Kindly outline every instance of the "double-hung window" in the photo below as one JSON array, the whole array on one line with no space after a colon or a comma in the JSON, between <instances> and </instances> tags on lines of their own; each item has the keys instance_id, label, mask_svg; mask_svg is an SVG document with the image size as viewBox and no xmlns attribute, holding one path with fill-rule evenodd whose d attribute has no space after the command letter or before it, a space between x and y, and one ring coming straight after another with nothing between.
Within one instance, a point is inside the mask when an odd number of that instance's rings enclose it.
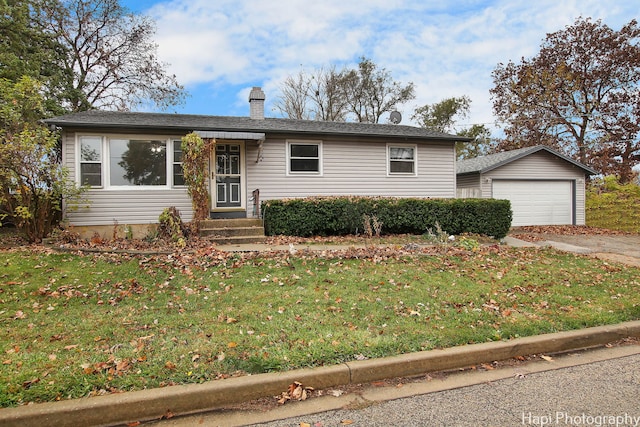
<instances>
[{"instance_id":1,"label":"double-hung window","mask_svg":"<svg viewBox=\"0 0 640 427\"><path fill-rule=\"evenodd\" d=\"M417 160L417 147L414 145L387 145L388 163L388 171L389 175L416 175L417 167L416 168Z\"/></svg>"},{"instance_id":2,"label":"double-hung window","mask_svg":"<svg viewBox=\"0 0 640 427\"><path fill-rule=\"evenodd\" d=\"M102 187L102 182L103 138L100 136L84 136L80 138L79 148L80 150L80 169L79 173L80 185L87 185L93 187Z\"/></svg>"},{"instance_id":3,"label":"double-hung window","mask_svg":"<svg viewBox=\"0 0 640 427\"><path fill-rule=\"evenodd\" d=\"M292 142L294 141L288 143L287 151L288 173L293 174L313 174L317 175L322 173L322 147L321 143L313 142Z\"/></svg>"},{"instance_id":4,"label":"double-hung window","mask_svg":"<svg viewBox=\"0 0 640 427\"><path fill-rule=\"evenodd\" d=\"M172 167L173 173L173 186L185 186L183 167L181 140L172 140L173 150L173 163Z\"/></svg>"}]
</instances>

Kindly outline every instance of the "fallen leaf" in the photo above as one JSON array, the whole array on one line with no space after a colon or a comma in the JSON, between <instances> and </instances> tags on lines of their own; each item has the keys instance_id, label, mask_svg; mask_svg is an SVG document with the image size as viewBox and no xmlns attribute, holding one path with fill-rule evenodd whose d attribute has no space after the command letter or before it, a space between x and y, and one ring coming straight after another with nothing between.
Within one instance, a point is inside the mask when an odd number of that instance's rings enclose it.
<instances>
[{"instance_id":1,"label":"fallen leaf","mask_svg":"<svg viewBox=\"0 0 640 427\"><path fill-rule=\"evenodd\" d=\"M34 379L23 382L22 387L23 385L23 388L27 389L32 385L38 383L40 380L40 378L34 378Z\"/></svg>"},{"instance_id":2,"label":"fallen leaf","mask_svg":"<svg viewBox=\"0 0 640 427\"><path fill-rule=\"evenodd\" d=\"M176 365L172 362L171 361L167 361L165 364L165 368L172 370L176 369Z\"/></svg>"},{"instance_id":3,"label":"fallen leaf","mask_svg":"<svg viewBox=\"0 0 640 427\"><path fill-rule=\"evenodd\" d=\"M315 389L312 387L305 387L301 382L295 381L289 385L287 391L283 392L278 398L278 403L283 404L290 400L294 400L303 401L308 398L308 392Z\"/></svg>"},{"instance_id":4,"label":"fallen leaf","mask_svg":"<svg viewBox=\"0 0 640 427\"><path fill-rule=\"evenodd\" d=\"M228 348L236 348L238 344L235 342L230 342L227 344Z\"/></svg>"},{"instance_id":5,"label":"fallen leaf","mask_svg":"<svg viewBox=\"0 0 640 427\"><path fill-rule=\"evenodd\" d=\"M310 427L312 426L308 423L304 422L300 422L299 426L302 427Z\"/></svg>"},{"instance_id":6,"label":"fallen leaf","mask_svg":"<svg viewBox=\"0 0 640 427\"><path fill-rule=\"evenodd\" d=\"M341 421L341 425L350 425L354 423L354 421L350 419L345 419Z\"/></svg>"},{"instance_id":7,"label":"fallen leaf","mask_svg":"<svg viewBox=\"0 0 640 427\"><path fill-rule=\"evenodd\" d=\"M554 360L553 358L549 356L541 355L541 358L549 362L555 361Z\"/></svg>"},{"instance_id":8,"label":"fallen leaf","mask_svg":"<svg viewBox=\"0 0 640 427\"><path fill-rule=\"evenodd\" d=\"M17 345L10 348L5 351L8 355L9 354L19 353L20 349L20 346L17 346Z\"/></svg>"},{"instance_id":9,"label":"fallen leaf","mask_svg":"<svg viewBox=\"0 0 640 427\"><path fill-rule=\"evenodd\" d=\"M116 363L116 370L117 372L121 372L126 370L130 367L129 362L128 360L123 360Z\"/></svg>"}]
</instances>

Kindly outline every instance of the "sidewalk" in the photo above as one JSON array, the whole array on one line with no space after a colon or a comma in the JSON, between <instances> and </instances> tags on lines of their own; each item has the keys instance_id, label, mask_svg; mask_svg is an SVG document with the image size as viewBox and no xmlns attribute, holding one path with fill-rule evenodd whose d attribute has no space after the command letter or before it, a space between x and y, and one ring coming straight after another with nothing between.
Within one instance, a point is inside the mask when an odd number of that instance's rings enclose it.
<instances>
[{"instance_id":1,"label":"sidewalk","mask_svg":"<svg viewBox=\"0 0 640 427\"><path fill-rule=\"evenodd\" d=\"M591 249L559 242L551 241L546 241L534 243L521 240L511 236L507 236L502 240L504 244L514 247L539 247L550 246L563 251L585 254L592 253ZM291 249L290 245L272 245L261 243L249 243L247 244L234 244L220 245L216 246L218 250L226 252L257 252L280 251L288 251ZM323 244L306 243L302 244L297 244L293 245L294 249L300 251L304 250L319 251L330 251L347 250L351 248L365 248L368 246L364 244L339 245L337 244ZM396 246L400 247L403 245L383 245L386 246ZM417 245L420 246L430 246L428 245Z\"/></svg>"}]
</instances>

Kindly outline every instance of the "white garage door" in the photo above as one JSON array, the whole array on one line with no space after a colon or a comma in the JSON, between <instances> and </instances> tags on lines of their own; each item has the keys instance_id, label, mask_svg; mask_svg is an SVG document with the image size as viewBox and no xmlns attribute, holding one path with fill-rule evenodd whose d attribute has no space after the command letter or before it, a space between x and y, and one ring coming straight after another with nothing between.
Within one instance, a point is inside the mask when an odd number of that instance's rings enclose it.
<instances>
[{"instance_id":1,"label":"white garage door","mask_svg":"<svg viewBox=\"0 0 640 427\"><path fill-rule=\"evenodd\" d=\"M493 198L510 200L513 213L512 226L537 225L554 225L573 224L573 187L571 181L534 181L494 180L492 184Z\"/></svg>"}]
</instances>

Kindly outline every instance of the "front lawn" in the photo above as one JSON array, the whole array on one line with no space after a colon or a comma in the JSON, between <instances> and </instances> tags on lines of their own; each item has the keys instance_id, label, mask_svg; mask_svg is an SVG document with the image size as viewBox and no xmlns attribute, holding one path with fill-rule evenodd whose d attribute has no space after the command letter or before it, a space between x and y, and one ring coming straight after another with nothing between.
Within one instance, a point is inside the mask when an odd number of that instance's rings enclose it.
<instances>
[{"instance_id":1,"label":"front lawn","mask_svg":"<svg viewBox=\"0 0 640 427\"><path fill-rule=\"evenodd\" d=\"M124 391L214 380L246 374L334 364L347 361L615 323L640 318L640 270L547 249L515 249L496 245L468 250L443 246L419 248L411 247L353 249L315 253L228 254L205 248L174 255L140 256L58 253L40 248L6 249L0 252L0 407Z\"/></svg>"}]
</instances>

